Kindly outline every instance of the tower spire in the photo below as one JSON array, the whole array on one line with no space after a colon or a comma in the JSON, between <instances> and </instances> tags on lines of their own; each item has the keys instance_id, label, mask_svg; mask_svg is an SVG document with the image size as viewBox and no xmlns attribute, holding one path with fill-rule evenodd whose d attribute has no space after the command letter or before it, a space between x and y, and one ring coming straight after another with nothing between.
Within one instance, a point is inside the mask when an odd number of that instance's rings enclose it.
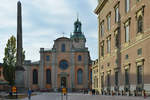
<instances>
[{"instance_id":1,"label":"tower spire","mask_svg":"<svg viewBox=\"0 0 150 100\"><path fill-rule=\"evenodd\" d=\"M79 13L77 11L77 22L79 19Z\"/></svg>"}]
</instances>

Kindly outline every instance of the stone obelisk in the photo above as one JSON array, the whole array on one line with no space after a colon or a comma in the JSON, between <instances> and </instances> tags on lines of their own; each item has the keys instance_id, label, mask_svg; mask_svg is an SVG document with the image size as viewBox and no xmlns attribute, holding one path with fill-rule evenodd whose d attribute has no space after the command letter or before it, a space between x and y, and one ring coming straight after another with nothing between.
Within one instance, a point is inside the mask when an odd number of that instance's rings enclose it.
<instances>
[{"instance_id":1,"label":"stone obelisk","mask_svg":"<svg viewBox=\"0 0 150 100\"><path fill-rule=\"evenodd\" d=\"M18 1L17 6L17 61L15 75L15 83L18 88L24 88L24 73L23 62L22 59L23 61L22 57L23 58L22 54L23 50L22 45L22 14L21 3L22 2Z\"/></svg>"}]
</instances>

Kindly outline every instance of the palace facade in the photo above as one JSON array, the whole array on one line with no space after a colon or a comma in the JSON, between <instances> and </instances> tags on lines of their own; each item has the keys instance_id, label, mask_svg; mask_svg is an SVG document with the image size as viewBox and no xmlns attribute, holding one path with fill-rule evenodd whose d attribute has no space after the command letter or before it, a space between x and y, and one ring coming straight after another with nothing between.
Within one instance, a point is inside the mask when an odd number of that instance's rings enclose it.
<instances>
[{"instance_id":1,"label":"palace facade","mask_svg":"<svg viewBox=\"0 0 150 100\"><path fill-rule=\"evenodd\" d=\"M146 93L150 92L150 53L150 15L149 10L150 12L150 1L148 0L99 0L98 4L95 10L95 12L98 16L98 24L99 22L98 30L99 60L98 58L99 76L99 92L102 94L109 94L113 91L115 93L120 93L127 94L127 93L137 95L141 95L143 90L147 91L146 92Z\"/></svg>"}]
</instances>

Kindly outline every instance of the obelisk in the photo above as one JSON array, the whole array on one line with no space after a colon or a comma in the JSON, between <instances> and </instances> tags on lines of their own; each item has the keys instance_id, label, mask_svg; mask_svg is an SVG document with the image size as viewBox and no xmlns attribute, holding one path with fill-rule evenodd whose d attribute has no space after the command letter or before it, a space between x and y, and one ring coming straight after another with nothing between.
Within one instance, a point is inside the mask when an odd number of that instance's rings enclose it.
<instances>
[{"instance_id":1,"label":"obelisk","mask_svg":"<svg viewBox=\"0 0 150 100\"><path fill-rule=\"evenodd\" d=\"M17 57L16 61L17 61L16 65L15 78L15 85L19 88L23 88L24 86L24 75L23 60L22 62L23 58L22 53L23 52L22 43L22 14L21 3L22 2L18 1L17 6Z\"/></svg>"}]
</instances>

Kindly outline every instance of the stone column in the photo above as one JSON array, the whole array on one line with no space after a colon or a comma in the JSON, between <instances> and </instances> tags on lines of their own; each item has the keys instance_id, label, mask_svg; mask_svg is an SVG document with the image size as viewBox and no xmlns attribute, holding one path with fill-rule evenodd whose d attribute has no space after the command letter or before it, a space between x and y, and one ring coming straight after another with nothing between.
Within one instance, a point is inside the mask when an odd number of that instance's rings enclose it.
<instances>
[{"instance_id":1,"label":"stone column","mask_svg":"<svg viewBox=\"0 0 150 100\"><path fill-rule=\"evenodd\" d=\"M43 89L44 87L44 48L40 48L40 66L38 74L39 77L38 77L40 89Z\"/></svg>"},{"instance_id":2,"label":"stone column","mask_svg":"<svg viewBox=\"0 0 150 100\"><path fill-rule=\"evenodd\" d=\"M55 89L57 88L57 72L56 59L56 52L53 52L52 55L52 88Z\"/></svg>"},{"instance_id":3,"label":"stone column","mask_svg":"<svg viewBox=\"0 0 150 100\"><path fill-rule=\"evenodd\" d=\"M71 51L71 55L70 58L71 56L70 61L70 65L71 69L70 74L70 85L71 89L74 88L75 88L75 61L74 57L75 55L73 51Z\"/></svg>"},{"instance_id":4,"label":"stone column","mask_svg":"<svg viewBox=\"0 0 150 100\"><path fill-rule=\"evenodd\" d=\"M89 64L88 66L89 63L88 58L89 60L88 53L85 53L84 58L84 66L85 64L84 69L85 69L84 72L85 79L84 82L85 86L84 84L85 87L83 88L88 88L88 82L89 78L88 80L89 74L89 68L88 70Z\"/></svg>"}]
</instances>

